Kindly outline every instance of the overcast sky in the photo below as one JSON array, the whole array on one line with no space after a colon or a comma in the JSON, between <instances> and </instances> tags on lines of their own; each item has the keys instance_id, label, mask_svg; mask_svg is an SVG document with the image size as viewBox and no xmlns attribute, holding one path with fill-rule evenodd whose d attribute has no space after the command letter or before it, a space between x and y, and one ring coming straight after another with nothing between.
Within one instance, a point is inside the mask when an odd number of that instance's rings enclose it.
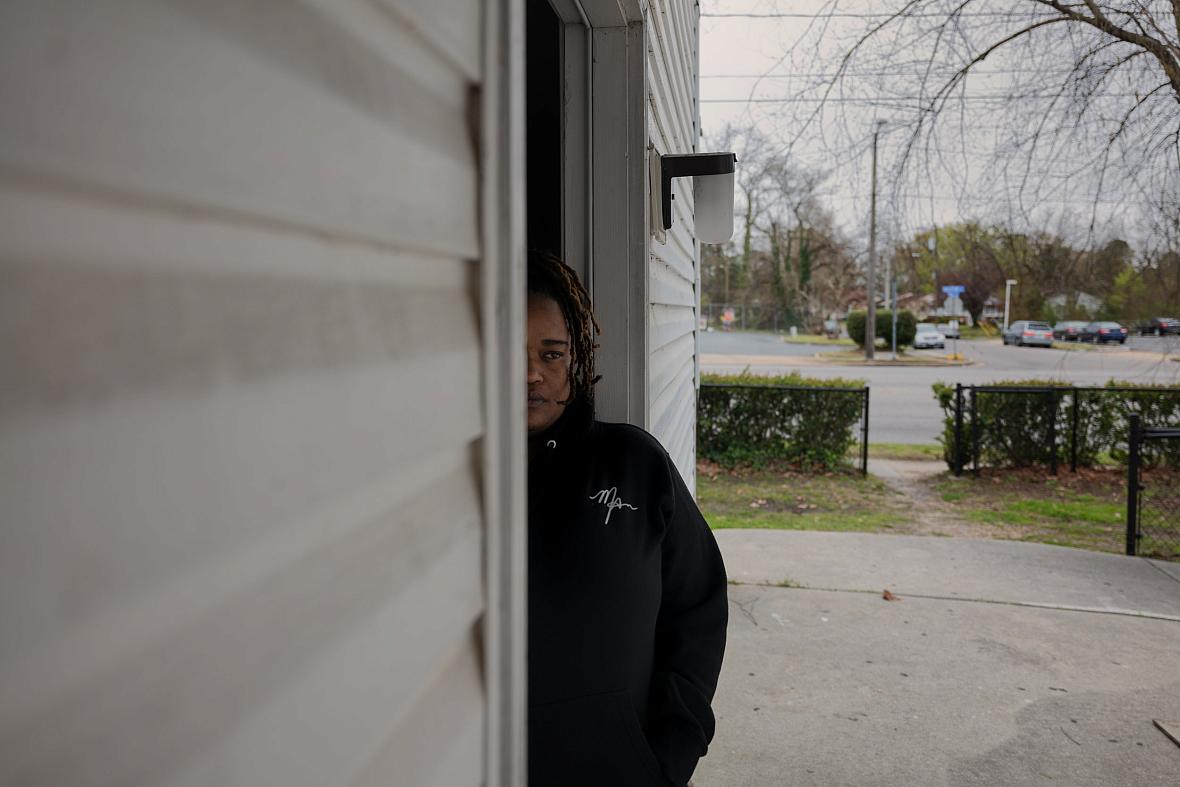
<instances>
[{"instance_id":1,"label":"overcast sky","mask_svg":"<svg viewBox=\"0 0 1180 787\"><path fill-rule=\"evenodd\" d=\"M997 56L989 59L979 74L969 81L959 127L952 138L938 141L934 149L946 155L930 169L912 161L902 182L890 168L907 136L915 102L908 100L917 64L901 62L888 65L896 74L877 68L874 75L857 76L857 70L842 84L839 99L801 135L800 130L815 110L821 93L815 88L856 38L888 4L863 0L702 0L700 33L701 123L706 140L727 124L754 125L780 144L792 144L792 161L832 173L823 188L826 203L842 227L853 237L863 237L868 220L871 129L878 118L888 120L880 144L879 220L886 234L905 239L917 230L970 218L1003 221L1020 229L1065 229L1087 224L1094 210L1102 233L1134 234L1132 216L1119 202L1096 202L1093 183L1060 188L1049 177L1034 203L1010 204L999 188L974 186L985 173L1002 131L996 128L996 100L1018 79L1043 65ZM792 14L778 18L712 16L727 13ZM847 17L817 19L814 12L834 7ZM1064 151L1059 164L1070 167L1068 151Z\"/></svg>"}]
</instances>

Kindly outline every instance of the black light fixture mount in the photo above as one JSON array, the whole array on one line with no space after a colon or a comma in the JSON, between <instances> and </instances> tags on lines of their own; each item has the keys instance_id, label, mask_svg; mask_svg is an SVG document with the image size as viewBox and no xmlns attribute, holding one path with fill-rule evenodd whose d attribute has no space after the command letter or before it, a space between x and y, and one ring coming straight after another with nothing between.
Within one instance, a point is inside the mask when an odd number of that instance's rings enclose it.
<instances>
[{"instance_id":1,"label":"black light fixture mount","mask_svg":"<svg viewBox=\"0 0 1180 787\"><path fill-rule=\"evenodd\" d=\"M714 153L672 154L661 156L661 182L662 220L664 230L670 229L673 223L671 206L672 200L671 180L677 177L695 177L722 175L730 175L735 172L736 156L733 152L718 152ZM732 211L732 195L730 205L725 209Z\"/></svg>"}]
</instances>

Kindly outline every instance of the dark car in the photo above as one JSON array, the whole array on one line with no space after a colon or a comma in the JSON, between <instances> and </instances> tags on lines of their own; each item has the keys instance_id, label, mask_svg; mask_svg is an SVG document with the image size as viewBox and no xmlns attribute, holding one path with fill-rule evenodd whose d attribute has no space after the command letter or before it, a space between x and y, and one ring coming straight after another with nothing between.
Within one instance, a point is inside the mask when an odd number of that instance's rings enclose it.
<instances>
[{"instance_id":1,"label":"dark car","mask_svg":"<svg viewBox=\"0 0 1180 787\"><path fill-rule=\"evenodd\" d=\"M1052 347L1053 333L1051 326L1046 322L1022 320L1012 323L1002 335L1004 345L1013 344L1020 346L1028 346L1032 345L1048 347Z\"/></svg>"},{"instance_id":2,"label":"dark car","mask_svg":"<svg viewBox=\"0 0 1180 787\"><path fill-rule=\"evenodd\" d=\"M1169 334L1180 334L1180 319L1168 317L1155 317L1148 320L1141 322L1136 325L1136 329L1139 335L1156 335L1161 336Z\"/></svg>"},{"instance_id":3,"label":"dark car","mask_svg":"<svg viewBox=\"0 0 1180 787\"><path fill-rule=\"evenodd\" d=\"M1053 338L1058 340L1069 341L1078 341L1086 323L1085 321L1060 321L1053 328Z\"/></svg>"},{"instance_id":4,"label":"dark car","mask_svg":"<svg viewBox=\"0 0 1180 787\"><path fill-rule=\"evenodd\" d=\"M1093 342L1098 344L1112 342L1125 343L1128 335L1127 328L1116 322L1093 322L1086 325L1082 330L1081 341Z\"/></svg>"}]
</instances>

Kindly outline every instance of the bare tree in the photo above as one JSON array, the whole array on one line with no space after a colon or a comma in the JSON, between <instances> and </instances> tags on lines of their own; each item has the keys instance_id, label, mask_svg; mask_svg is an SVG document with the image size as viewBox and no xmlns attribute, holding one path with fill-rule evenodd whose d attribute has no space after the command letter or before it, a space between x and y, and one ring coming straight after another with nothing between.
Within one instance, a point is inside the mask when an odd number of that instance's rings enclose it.
<instances>
[{"instance_id":1,"label":"bare tree","mask_svg":"<svg viewBox=\"0 0 1180 787\"><path fill-rule=\"evenodd\" d=\"M827 174L804 168L781 151L756 128L728 127L707 142L710 147L735 150L740 160L736 180L735 211L738 227L735 239L724 247L703 252L705 292L711 301L776 308L782 319L779 325L796 324L811 328L821 325L825 311L839 307L838 294L847 289L856 273L846 245L817 194Z\"/></svg>"},{"instance_id":2,"label":"bare tree","mask_svg":"<svg viewBox=\"0 0 1180 787\"><path fill-rule=\"evenodd\" d=\"M1144 193L1180 194L1180 0L1135 0L1128 2L1041 0L884 0L875 4L863 31L848 45L833 74L822 87L823 102L804 124L814 129L831 128L833 111L846 131L858 136L871 118L850 115L838 101L854 73L861 86L865 75L876 72L874 118L884 116L910 131L895 160L894 192L899 200L915 185L949 177L963 194L1007 195L1012 214L1027 219L1050 200L1086 196L1091 204L1090 228L1128 201L1138 207ZM828 14L836 15L836 3L827 3ZM979 165L980 154L989 151L985 165Z\"/></svg>"}]
</instances>

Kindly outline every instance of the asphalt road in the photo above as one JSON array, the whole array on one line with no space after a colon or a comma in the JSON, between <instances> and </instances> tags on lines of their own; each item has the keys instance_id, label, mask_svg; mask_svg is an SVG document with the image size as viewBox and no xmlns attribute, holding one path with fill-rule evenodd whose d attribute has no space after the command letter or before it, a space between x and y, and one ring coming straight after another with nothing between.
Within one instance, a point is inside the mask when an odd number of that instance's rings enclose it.
<instances>
[{"instance_id":1,"label":"asphalt road","mask_svg":"<svg viewBox=\"0 0 1180 787\"><path fill-rule=\"evenodd\" d=\"M942 413L933 396L932 386L935 382L977 384L1033 379L1057 381L1063 384L1102 385L1112 379L1143 384L1180 384L1180 362L1170 361L1167 354L1180 354L1180 337L1134 337L1126 346L1110 345L1095 349L1066 350L1006 347L997 340L958 341L958 349L974 365L954 367L877 367L818 364L814 361L815 352L829 348L786 343L775 334L714 332L701 334L702 370L735 373L748 366L745 362L718 362L718 355L762 356L762 363L750 365L751 371L763 374L780 374L795 370L807 376L828 379L836 377L862 379L870 386L870 441L918 444L935 442L941 430ZM952 350L916 350L919 355L941 356Z\"/></svg>"}]
</instances>

